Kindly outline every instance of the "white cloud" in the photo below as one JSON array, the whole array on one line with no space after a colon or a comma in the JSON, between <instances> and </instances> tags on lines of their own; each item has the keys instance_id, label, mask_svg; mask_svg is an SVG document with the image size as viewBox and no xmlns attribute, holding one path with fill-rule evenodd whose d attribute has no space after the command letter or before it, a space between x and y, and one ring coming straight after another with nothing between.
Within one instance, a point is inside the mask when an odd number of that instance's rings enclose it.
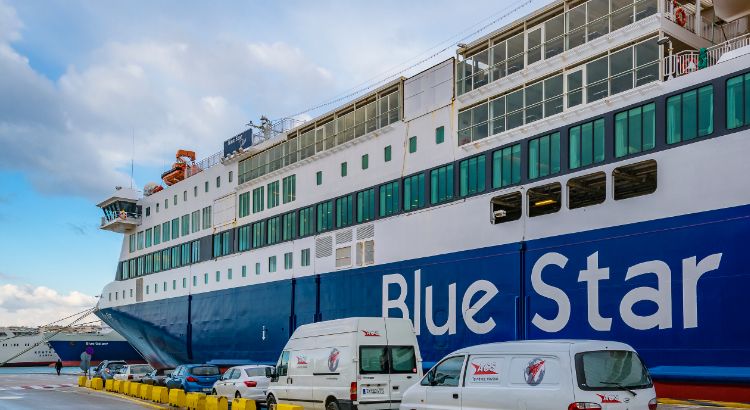
<instances>
[{"instance_id":1,"label":"white cloud","mask_svg":"<svg viewBox=\"0 0 750 410\"><path fill-rule=\"evenodd\" d=\"M5 326L41 326L92 307L96 304L96 298L76 291L67 294L63 294L44 286L35 287L24 285L5 284L0 286L0 323ZM96 316L90 316L82 321L96 320ZM66 321L61 323L70 323Z\"/></svg>"}]
</instances>

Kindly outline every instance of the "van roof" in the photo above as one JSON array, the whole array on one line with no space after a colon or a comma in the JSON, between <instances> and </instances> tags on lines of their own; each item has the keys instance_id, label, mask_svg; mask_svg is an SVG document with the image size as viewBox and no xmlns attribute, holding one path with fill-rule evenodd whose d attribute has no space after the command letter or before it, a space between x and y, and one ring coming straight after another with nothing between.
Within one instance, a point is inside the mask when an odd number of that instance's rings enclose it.
<instances>
[{"instance_id":1,"label":"van roof","mask_svg":"<svg viewBox=\"0 0 750 410\"><path fill-rule=\"evenodd\" d=\"M307 324L299 326L294 332L291 339L296 339L336 334L357 332L362 329L375 330L385 330L386 323L410 321L409 319L397 318L369 317L352 317Z\"/></svg>"},{"instance_id":2,"label":"van roof","mask_svg":"<svg viewBox=\"0 0 750 410\"><path fill-rule=\"evenodd\" d=\"M575 353L594 350L633 350L633 348L624 343L612 341L594 340L560 339L552 339L548 340L532 340L501 342L478 345L468 347L457 350L451 354L472 354L495 353L537 353L567 351L571 351Z\"/></svg>"}]
</instances>

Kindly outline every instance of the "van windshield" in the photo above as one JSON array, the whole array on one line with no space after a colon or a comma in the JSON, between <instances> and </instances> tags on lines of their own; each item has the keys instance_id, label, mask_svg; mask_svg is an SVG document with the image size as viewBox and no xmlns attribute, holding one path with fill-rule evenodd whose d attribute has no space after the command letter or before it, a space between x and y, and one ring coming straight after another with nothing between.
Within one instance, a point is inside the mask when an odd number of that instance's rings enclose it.
<instances>
[{"instance_id":1,"label":"van windshield","mask_svg":"<svg viewBox=\"0 0 750 410\"><path fill-rule=\"evenodd\" d=\"M577 378L579 386L582 390L615 390L645 388L652 388L652 382L648 373L637 354L632 351L603 350L580 353L575 356Z\"/></svg>"},{"instance_id":2,"label":"van windshield","mask_svg":"<svg viewBox=\"0 0 750 410\"><path fill-rule=\"evenodd\" d=\"M415 352L413 346L360 346L360 373L364 374L417 373Z\"/></svg>"}]
</instances>

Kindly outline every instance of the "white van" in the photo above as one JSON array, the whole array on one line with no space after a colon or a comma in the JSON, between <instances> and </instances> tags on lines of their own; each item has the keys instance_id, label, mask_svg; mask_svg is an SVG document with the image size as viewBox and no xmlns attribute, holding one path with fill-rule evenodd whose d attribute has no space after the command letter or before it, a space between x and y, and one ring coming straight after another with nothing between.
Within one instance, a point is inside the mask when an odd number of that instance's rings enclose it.
<instances>
[{"instance_id":1,"label":"white van","mask_svg":"<svg viewBox=\"0 0 750 410\"><path fill-rule=\"evenodd\" d=\"M416 384L404 393L401 410L442 409L546 410L561 409L653 410L657 408L655 391L649 375L636 352L627 344L603 341L544 341L540 340L486 344L462 349L451 354L439 362Z\"/></svg>"},{"instance_id":2,"label":"white van","mask_svg":"<svg viewBox=\"0 0 750 410\"><path fill-rule=\"evenodd\" d=\"M397 409L404 391L420 380L422 375L420 354L413 326L408 319L372 317L342 319L303 325L296 329L280 356L268 390L267 404L286 403L301 405L308 409L347 410L356 408L360 410Z\"/></svg>"}]
</instances>

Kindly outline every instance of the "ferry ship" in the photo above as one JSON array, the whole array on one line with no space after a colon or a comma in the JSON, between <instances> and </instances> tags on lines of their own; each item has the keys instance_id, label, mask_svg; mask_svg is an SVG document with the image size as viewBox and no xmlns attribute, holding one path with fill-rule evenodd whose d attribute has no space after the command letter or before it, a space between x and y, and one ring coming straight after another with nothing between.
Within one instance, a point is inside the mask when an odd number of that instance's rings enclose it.
<instances>
[{"instance_id":1,"label":"ferry ship","mask_svg":"<svg viewBox=\"0 0 750 410\"><path fill-rule=\"evenodd\" d=\"M45 342L43 333L37 329L22 327L2 327L0 330L0 366L9 367L46 366L54 363L58 360L58 356L54 350Z\"/></svg>"},{"instance_id":2,"label":"ferry ship","mask_svg":"<svg viewBox=\"0 0 750 410\"><path fill-rule=\"evenodd\" d=\"M750 224L750 191L742 178L750 174L750 44L746 2L711 0L685 3L659 0L560 0L458 48L455 56L408 78L400 78L300 125L265 122L226 141L223 151L196 163L194 152L180 151L175 166L163 175L165 185L150 186L142 193L122 188L98 205L104 210L101 228L125 235L114 281L104 287L97 315L129 340L151 365L162 368L183 363L245 361L275 363L288 337L300 324L353 316L409 317L413 322L426 366L460 347L488 342L525 339L572 338L615 340L634 345L657 380L679 381L682 391L697 392L700 385L747 383L750 378L750 328L740 307L750 291L750 270L743 261Z\"/></svg>"}]
</instances>

